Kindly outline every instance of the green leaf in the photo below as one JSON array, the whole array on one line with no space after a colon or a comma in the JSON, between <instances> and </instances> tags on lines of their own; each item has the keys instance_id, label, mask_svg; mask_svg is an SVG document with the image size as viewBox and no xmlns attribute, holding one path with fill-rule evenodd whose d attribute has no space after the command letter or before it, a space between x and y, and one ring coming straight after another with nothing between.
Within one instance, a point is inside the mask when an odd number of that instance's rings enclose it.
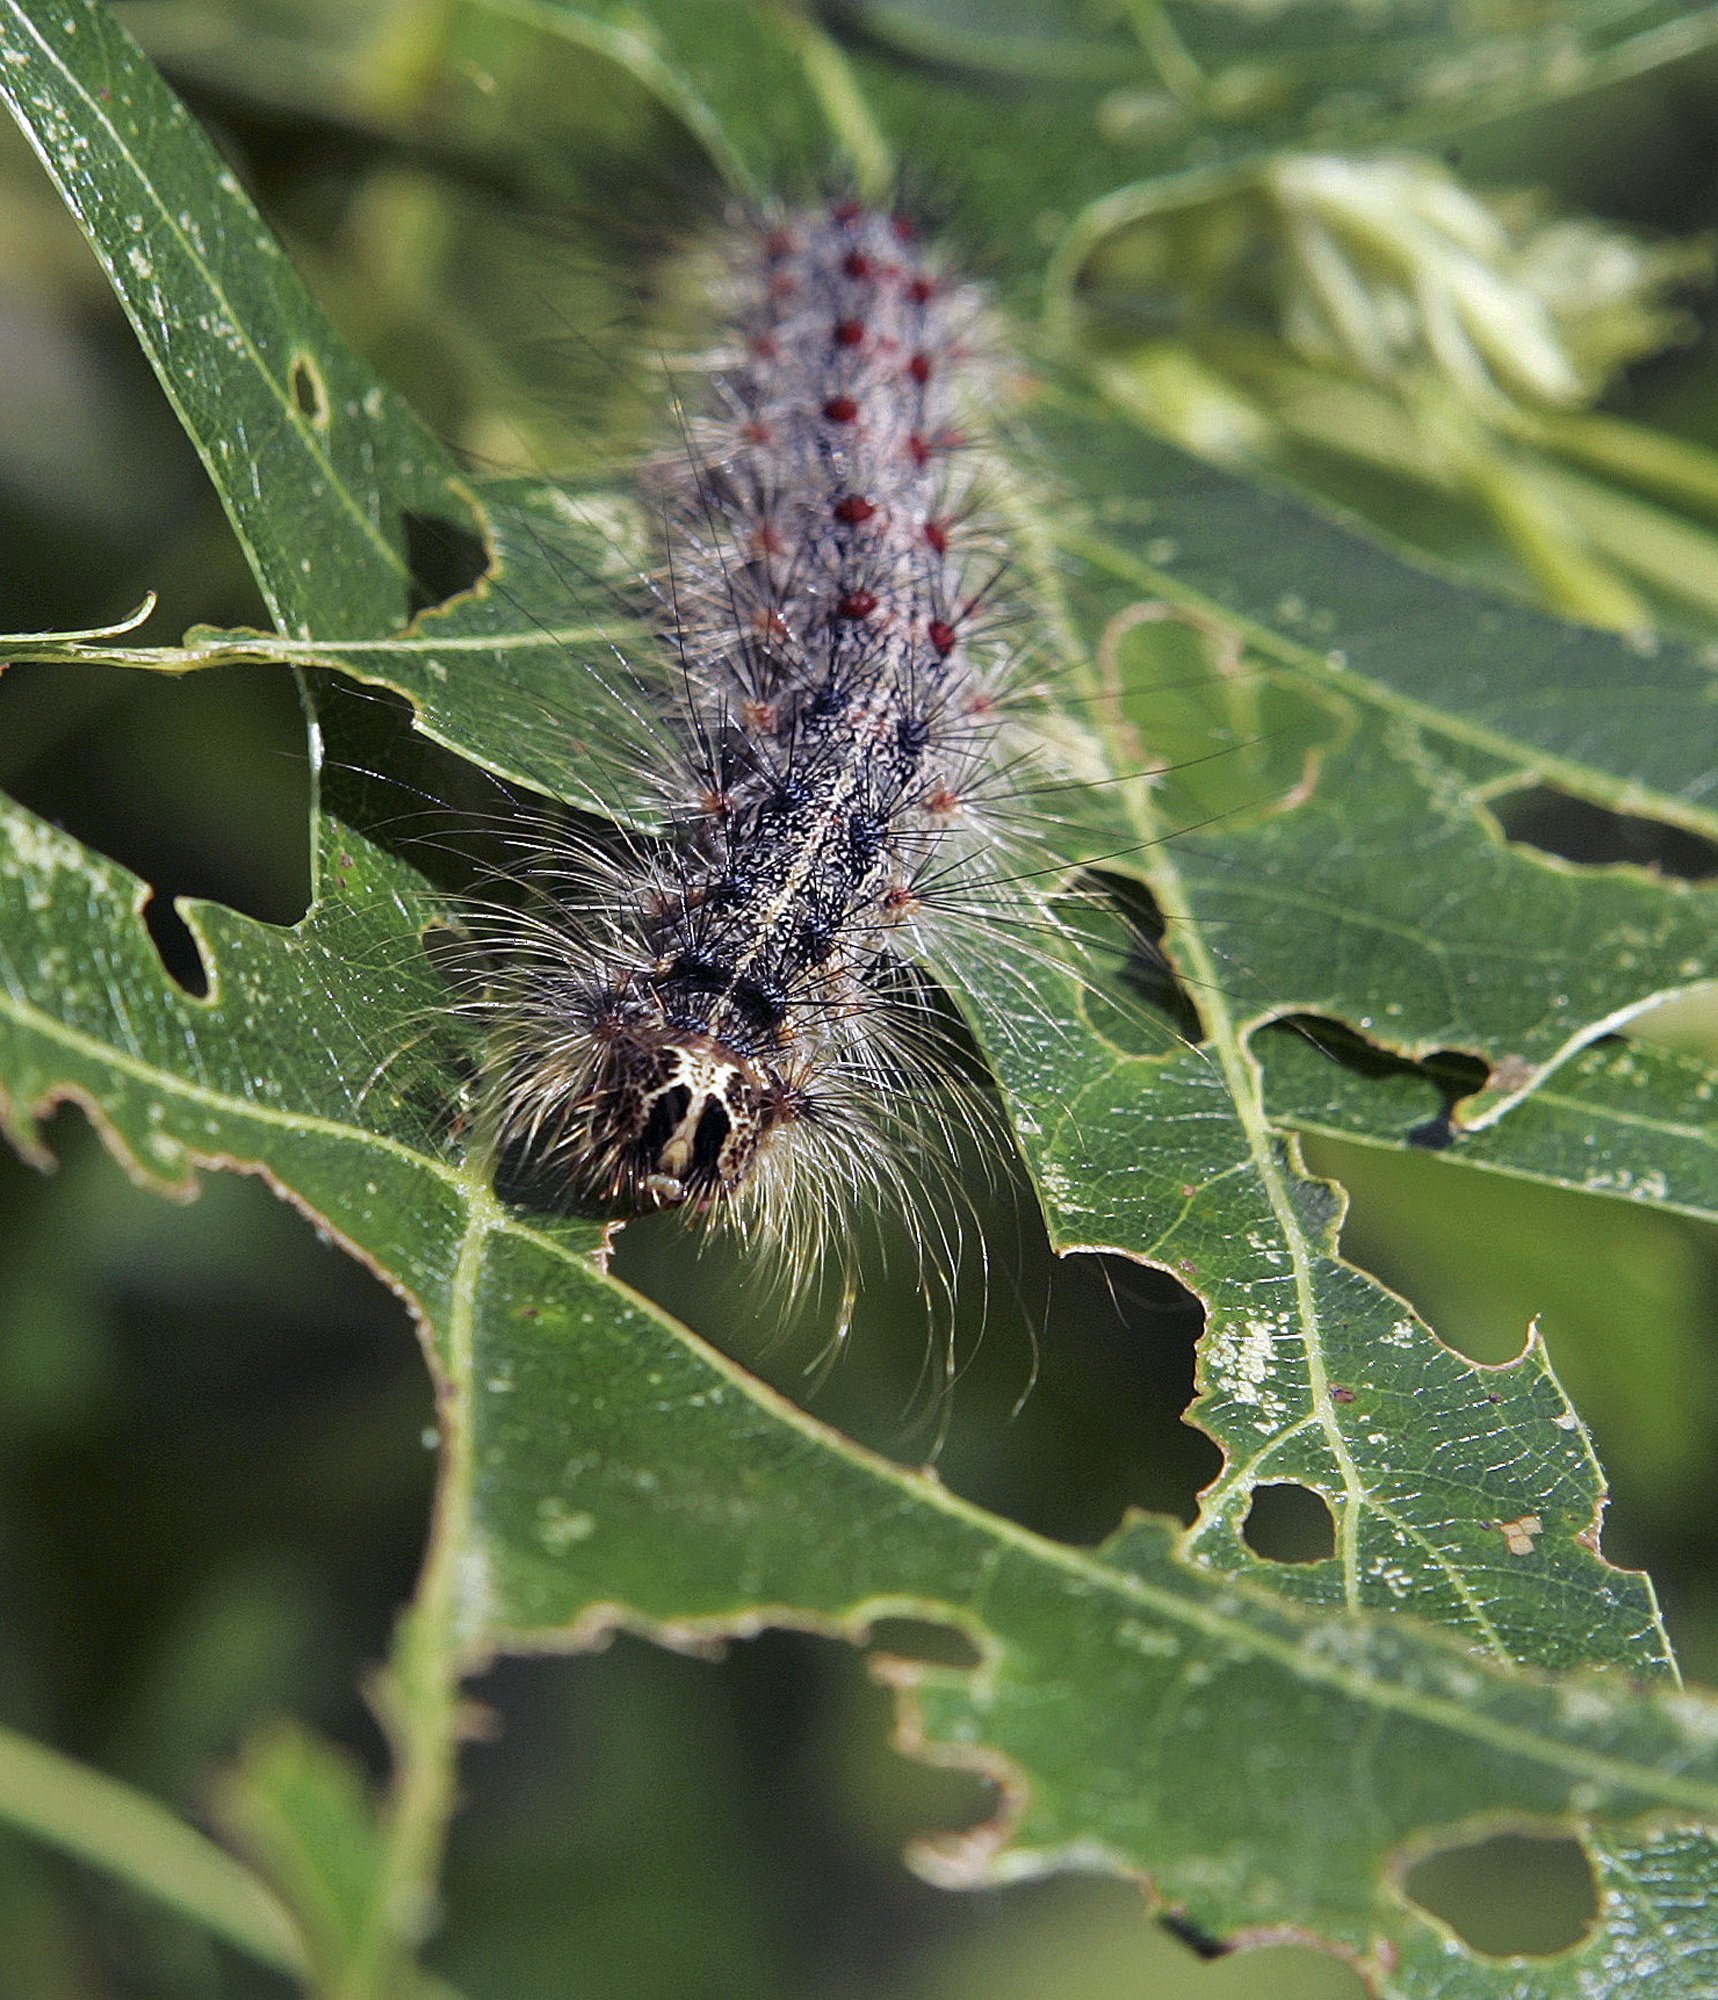
<instances>
[{"instance_id":1,"label":"green leaf","mask_svg":"<svg viewBox=\"0 0 1718 2000\"><path fill-rule=\"evenodd\" d=\"M0 1729L0 1819L86 1862L104 1868L138 1890L196 1922L244 1954L286 1973L300 1972L306 1959L301 1939L287 1912L255 1875L156 1801L8 1730Z\"/></svg>"},{"instance_id":2,"label":"green leaf","mask_svg":"<svg viewBox=\"0 0 1718 2000\"><path fill-rule=\"evenodd\" d=\"M464 1038L419 941L440 907L419 874L369 835L360 787L346 785L319 821L316 907L289 933L199 903L184 910L210 974L205 1001L172 986L139 919L146 886L20 810L5 814L0 1031L8 1132L28 1151L42 1109L69 1096L89 1106L134 1172L181 1190L207 1165L262 1172L390 1280L419 1314L441 1393L445 1459L435 1538L384 1701L399 1766L371 1860L342 1875L346 1935L369 1867L363 1935L410 1945L451 1801L457 1678L501 1646L579 1643L620 1622L675 1638L788 1621L851 1635L898 1611L947 1621L973 1640L981 1665L903 1675L934 1751L1013 1774L1012 1818L940 1864L950 1874L1102 1862L1142 1872L1203 1931L1309 1927L1375 1964L1455 1967L1393 1990L1511 1994L1515 1971L1460 1955L1396 1894L1389 1868L1414 1846L1491 1813L1592 1829L1614 1918L1599 1939L1613 1974L1652 1913L1670 1920L1697 1892L1702 1845L1660 1831L1718 1817L1718 1720L1706 1700L1644 1685L1670 1665L1649 1587L1596 1554L1600 1475L1538 1346L1505 1370L1474 1368L1333 1251L1339 1197L1302 1175L1263 1102L1248 1034L1280 1011L1328 1013L1399 1052L1465 1047L1514 1066L1468 1119L1497 1116L1636 1004L1711 971L1699 893L1635 875L1573 874L1504 847L1485 801L1531 771L1602 801L1704 825L1698 661L1630 648L1457 589L1270 495L1202 471L1080 403L1045 399L1036 417L1076 505L1025 482L1011 502L1051 656L1108 741L1131 853L1110 864L1149 880L1206 1035L1203 1047L1136 1046L1141 1007L1083 966L952 965L1064 1247L1111 1247L1176 1269L1209 1305L1198 1412L1228 1457L1191 1535L1142 1519L1093 1552L1035 1538L816 1425L598 1271L595 1230L507 1210L458 1116ZM245 274L261 226L149 70L87 0L50 24L18 16L5 73L17 109L98 241L158 367L197 386L225 353L227 398L178 393L289 638L207 638L170 668L244 649L337 668L401 691L444 743L578 803L602 802L557 724L603 736L617 704L598 673L566 674L563 648L627 630L608 578L569 591L593 554L592 523L540 489L467 494L318 319L272 248ZM1207 676L1229 737L1253 697L1300 714L1310 737L1287 782L1266 748L1250 809L1176 843L1166 794L1146 784L1158 667L1140 611L1176 603L1217 655ZM486 576L410 621L400 502L485 529ZM1240 1527L1261 1478L1313 1486L1336 1510L1337 1556L1292 1569L1252 1555ZM1464 898L1483 893L1566 998L1509 978ZM337 394L324 433L291 389L294 338ZM973 183L1018 214L1009 146L974 146ZM268 409L279 475L256 481L231 440ZM735 32L721 50L735 78L799 45ZM157 235L174 264L171 331L155 319ZM1624 1665L1634 1676L1545 1678L1509 1666ZM1232 636L1254 656L1239 690L1224 677ZM314 1814L284 1785L280 1811L302 1832ZM1100 795L1081 852L1117 824ZM1443 1621L1453 1638L1365 1606ZM1437 875L1403 843L1436 841ZM1562 1960L1545 1991L1579 1991Z\"/></svg>"},{"instance_id":3,"label":"green leaf","mask_svg":"<svg viewBox=\"0 0 1718 2000\"><path fill-rule=\"evenodd\" d=\"M247 1745L239 1766L227 1777L220 1802L222 1820L303 1920L315 1978L321 1987L336 1991L348 1966L364 1949L371 1916L370 1890L380 1864L380 1838L362 1775L353 1762L293 1725L281 1725Z\"/></svg>"},{"instance_id":4,"label":"green leaf","mask_svg":"<svg viewBox=\"0 0 1718 2000\"><path fill-rule=\"evenodd\" d=\"M1045 174L1046 189L1132 175L1163 178L1181 168L1208 172L1220 162L1243 162L1275 147L1427 142L1453 127L1568 97L1705 47L1718 31L1712 10L1663 4L1606 6L1594 0L1481 18L1444 0L1395 0L1362 16L1339 4L1302 4L1265 10L1219 0L1138 0L1100 13L1073 0L845 0L833 17L854 39L866 87L909 129L915 93L921 102L936 88L941 127L996 98L1056 103L1070 150L1083 140L1084 168L1071 184ZM718 110L733 112L727 96L713 89ZM682 0L675 13L690 13L698 0Z\"/></svg>"},{"instance_id":5,"label":"green leaf","mask_svg":"<svg viewBox=\"0 0 1718 2000\"><path fill-rule=\"evenodd\" d=\"M1702 2000L1718 1977L1718 1948L1707 1913L1705 1883L1716 1858L1710 1831L1669 1823L1619 1841L1599 1840L1590 1844L1599 1895L1598 1922L1581 1945L1549 1962L1525 1958L1510 1960L1510 2000L1557 2000L1566 1993L1618 1994L1636 1991L1664 2000ZM1492 1969L1463 1965L1460 1946L1446 1932L1438 1937L1421 1932L1395 1969L1395 1991L1435 1993L1439 2000L1482 2000L1495 1991Z\"/></svg>"},{"instance_id":6,"label":"green leaf","mask_svg":"<svg viewBox=\"0 0 1718 2000\"><path fill-rule=\"evenodd\" d=\"M730 187L754 193L787 182L805 191L831 151L863 177L882 145L960 189L959 214L1003 288L1019 296L1038 278L1044 244L1085 206L1129 183L1242 171L1276 147L1426 143L1459 126L1574 95L1700 50L1718 38L1718 10L1661 0L1579 0L1482 21L1446 0L1397 0L1362 17L1335 3L1261 10L1209 0L1140 0L1098 11L1072 0L846 0L821 8L785 0L736 19L730 0L657 0L647 11L622 0L463 0L368 31L307 8L275 16L265 31L209 0L176 8L165 27L138 10L137 28L182 70L284 107L328 109L377 129L507 159L539 193L564 182L558 146L528 144L498 106L532 105L534 134L592 109L567 84L570 57L603 57L677 121ZM997 106L1006 106L1009 146L995 145Z\"/></svg>"},{"instance_id":7,"label":"green leaf","mask_svg":"<svg viewBox=\"0 0 1718 2000\"><path fill-rule=\"evenodd\" d=\"M312 1991L333 1996L366 1991L380 1972L404 2000L455 2000L448 1987L424 1974L397 1971L385 1964L392 1943L378 1922L373 1887L385 1866L383 1837L363 1774L353 1760L297 1725L281 1722L267 1728L247 1744L236 1767L224 1778L217 1803L222 1823L299 1916L305 1937ZM413 1913L420 1926L428 1912Z\"/></svg>"},{"instance_id":8,"label":"green leaf","mask_svg":"<svg viewBox=\"0 0 1718 2000\"><path fill-rule=\"evenodd\" d=\"M328 638L403 624L413 599L404 517L462 517L450 462L399 400L338 342L228 168L104 9L75 3L54 19L7 0L0 91L88 236L231 519L273 615L284 632ZM389 466L386 494L375 478L380 463Z\"/></svg>"},{"instance_id":9,"label":"green leaf","mask_svg":"<svg viewBox=\"0 0 1718 2000\"><path fill-rule=\"evenodd\" d=\"M1568 1688L1493 1668L1406 1622L1315 1616L1270 1593L1184 1563L1170 1525L1140 1519L1098 1551L1075 1551L1027 1534L831 1434L595 1271L588 1236L504 1211L481 1170L423 1133L396 1075L363 1093L364 1044L388 1046L413 1013L423 971L393 963L403 917L398 870L351 830L329 826L323 903L297 932L279 932L206 905L185 911L210 961L210 999L193 1001L168 983L137 915L141 885L15 808L5 814L2 1042L15 1137L31 1142L31 1108L71 1094L92 1105L134 1172L181 1181L203 1163L263 1169L410 1294L435 1331L450 1446L440 1530L450 1558L442 1640L470 1665L498 1645L586 1642L614 1621L684 1637L784 1620L854 1633L889 1613L942 1618L970 1636L985 1659L977 1673L926 1669L918 1695L927 1737L949 1755L1007 1759L1024 1789L1005 1864L972 1844L960 1865L1044 1866L1100 1847L1120 1864L1151 1869L1161 1891L1209 1930L1308 1922L1356 1951L1410 1943L1424 1919L1391 1906L1380 1870L1399 1843L1491 1809L1620 1829L1645 1810L1718 1815L1718 1712L1702 1700L1595 1679ZM1281 1760L1268 1795L1247 1777L1267 1741ZM1494 1536L1496 1568L1534 1565ZM1538 1421L1554 1431L1565 1408L1545 1392Z\"/></svg>"}]
</instances>

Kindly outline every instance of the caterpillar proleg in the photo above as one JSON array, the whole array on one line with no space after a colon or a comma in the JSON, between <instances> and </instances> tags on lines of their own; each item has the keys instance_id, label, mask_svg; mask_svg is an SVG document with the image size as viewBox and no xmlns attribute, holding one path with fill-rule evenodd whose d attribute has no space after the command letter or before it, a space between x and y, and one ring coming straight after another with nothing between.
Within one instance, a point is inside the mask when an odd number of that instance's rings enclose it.
<instances>
[{"instance_id":1,"label":"caterpillar proleg","mask_svg":"<svg viewBox=\"0 0 1718 2000\"><path fill-rule=\"evenodd\" d=\"M827 1243L866 1199L898 1197L903 1178L918 1185L950 1122L977 1123L925 970L952 926L986 914L997 950L1053 919L1030 869L988 808L1020 780L1008 702L1023 651L1011 632L1009 555L987 502L984 418L999 372L983 293L948 269L906 215L838 198L729 224L720 252L720 334L673 442L646 469L641 486L660 527L657 592L664 663L661 768L650 776L666 839L565 840L531 871L550 885L527 915L497 921L505 969L491 996L495 1117L503 1150L575 1195L632 1212L667 1207L735 1222L746 1235Z\"/></svg>"}]
</instances>

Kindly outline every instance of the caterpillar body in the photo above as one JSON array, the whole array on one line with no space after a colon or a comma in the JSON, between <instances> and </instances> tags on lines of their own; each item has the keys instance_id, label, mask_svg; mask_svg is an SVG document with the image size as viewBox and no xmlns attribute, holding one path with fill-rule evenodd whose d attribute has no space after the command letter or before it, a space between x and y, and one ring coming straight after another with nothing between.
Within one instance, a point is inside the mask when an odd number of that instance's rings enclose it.
<instances>
[{"instance_id":1,"label":"caterpillar body","mask_svg":"<svg viewBox=\"0 0 1718 2000\"><path fill-rule=\"evenodd\" d=\"M860 1203L923 1185L950 1123L984 1123L958 1073L925 964L974 915L1048 922L1047 907L988 806L1018 783L1009 708L1022 650L1008 638L1007 554L986 507L981 413L998 375L983 293L946 269L907 217L839 199L731 226L723 259L723 333L681 437L643 476L661 531L658 592L663 653L678 686L653 782L667 838L563 842L534 871L551 885L528 917L502 924L507 969L490 999L501 1145L577 1195L632 1211L676 1206L776 1241L796 1232L825 1245Z\"/></svg>"}]
</instances>

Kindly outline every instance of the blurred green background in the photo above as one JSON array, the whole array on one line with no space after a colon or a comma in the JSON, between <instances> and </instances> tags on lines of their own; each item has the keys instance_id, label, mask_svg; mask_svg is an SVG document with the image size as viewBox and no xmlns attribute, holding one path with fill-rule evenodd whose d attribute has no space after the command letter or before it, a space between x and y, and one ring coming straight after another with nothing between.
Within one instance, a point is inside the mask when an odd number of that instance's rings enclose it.
<instances>
[{"instance_id":1,"label":"blurred green background","mask_svg":"<svg viewBox=\"0 0 1718 2000\"><path fill-rule=\"evenodd\" d=\"M360 1693L415 1572L432 1479L429 1391L400 1305L257 1181L213 1178L186 1208L133 1190L72 1108L53 1123L54 1176L0 1158L0 1720L203 1817L213 1775L260 1720L290 1710L334 1737L379 1776L383 1750ZM960 1897L923 1886L898 1859L913 1836L980 1819L992 1802L979 1781L914 1765L890 1749L888 1701L848 1648L779 1633L731 1649L720 1666L621 1640L600 1657L510 1663L476 1689L493 1722L469 1753L435 1964L471 1996L775 1997L1341 2000L1361 1990L1352 1973L1294 1945L1209 1964L1154 1924L1131 1884L1067 1878ZM636 378L613 364L649 288L614 233L572 251L545 192L479 184L464 163L403 148L314 62L285 68L276 45L339 49L310 6L136 7L129 17L221 138L343 328L465 449L565 466L637 441ZM1354 1193L1345 1246L1476 1358L1513 1354L1535 1313L1613 1482L1607 1552L1654 1573L1690 1675L1718 1680L1718 1233L1631 1206L1563 1195L1464 1170L1457 1160L1320 1144L1310 1157ZM1054 1269L1006 1195L996 1198L997 1269L1042 1327L1033 1351L1012 1308L959 1329L960 1381L926 1410L924 1319L907 1298L872 1299L847 1353L816 1375L817 1339L733 1322L736 1350L829 1421L902 1458L938 1457L951 1486L1048 1534L1093 1541L1131 1504L1189 1516L1216 1452L1182 1424L1199 1315L1170 1282L1123 1266ZM160 592L152 636L263 619L219 510L83 244L20 143L0 144L0 628L95 625ZM0 683L0 785L155 884L151 922L170 968L196 974L170 898L211 895L267 920L292 922L307 898L306 771L298 697L284 670L219 669L173 683L95 670L17 668ZM1718 62L1706 57L1473 136L1466 170L1637 226L1685 235L1718 225ZM0 1995L6 2000L267 1994L282 1984L77 1866L0 1833ZM1521 1841L1453 1859L1417 1886L1487 1949L1548 1949L1578 1932L1591 1892L1567 1847ZM1611 405L1702 442L1718 442L1718 356L1709 298L1694 341L1629 373ZM588 150L563 162L571 214L609 189L646 113L604 77L574 109ZM671 1303L738 1287L657 1231L629 1232L627 1269ZM641 244L686 169L666 131L627 193ZM1316 1552L1320 1523L1260 1508L1258 1545L1286 1560ZM1497 568L1480 526L1445 527L1446 552Z\"/></svg>"}]
</instances>

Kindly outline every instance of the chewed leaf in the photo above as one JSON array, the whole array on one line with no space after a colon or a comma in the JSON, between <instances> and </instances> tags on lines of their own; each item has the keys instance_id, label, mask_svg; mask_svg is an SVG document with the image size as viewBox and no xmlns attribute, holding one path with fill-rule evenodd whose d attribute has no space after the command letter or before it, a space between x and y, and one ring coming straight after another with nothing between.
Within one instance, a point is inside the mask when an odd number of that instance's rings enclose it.
<instances>
[{"instance_id":1,"label":"chewed leaf","mask_svg":"<svg viewBox=\"0 0 1718 2000\"><path fill-rule=\"evenodd\" d=\"M1459 1164L1715 1220L1718 1212L1718 1072L1697 1057L1620 1038L1601 1041L1567 1063L1502 1120L1461 1137L1454 1155ZM1277 1125L1393 1147L1415 1143L1445 1150L1456 1145L1448 1108L1462 1086L1434 1066L1395 1061L1349 1045L1332 1057L1316 1023L1254 1036L1252 1047L1265 1066L1267 1104Z\"/></svg>"},{"instance_id":2,"label":"chewed leaf","mask_svg":"<svg viewBox=\"0 0 1718 2000\"><path fill-rule=\"evenodd\" d=\"M1174 1270L1209 1306L1196 1414L1227 1455L1193 1530L1142 1519L1093 1552L1045 1541L841 1440L605 1275L598 1228L507 1206L464 1114L468 1042L421 942L441 906L422 877L331 802L318 824L318 903L292 932L191 905L210 993L192 1000L166 977L139 914L146 886L25 812L7 810L0 861L0 1088L13 1141L37 1150L42 1110L66 1098L87 1106L132 1172L180 1193L208 1166L266 1174L413 1303L443 1392L445 1475L431 1574L392 1699L451 1711L451 1678L505 1648L574 1645L620 1623L678 1639L789 1622L856 1636L886 1613L936 1617L970 1636L981 1664L910 1676L908 1724L936 1754L1006 1775L1006 1812L935 1865L948 1877L1094 1864L1149 1874L1159 1895L1212 1938L1292 1927L1323 1935L1402 1992L1521 1993L1515 1970L1462 1953L1398 1893L1401 1857L1475 1820L1528 1819L1587 1840L1605 1897L1606 1929L1543 1985L1562 1994L1592 1967L1617 1980L1626 1932L1673 1928L1710 1882L1718 1799L1718 1719L1705 1698L1676 1695L1649 1585L1597 1553L1603 1481L1538 1345L1501 1370L1466 1363L1333 1248L1340 1198L1301 1171L1248 1039L1277 1012L1315 1012L1405 1059L1438 1049L1496 1067L1469 1126L1567 1070L1620 1013L1710 974L1710 892L1632 873L1576 872L1509 845L1489 803L1530 769L1585 796L1693 824L1711 813L1697 743L1698 663L1668 647L1651 657L1460 590L1315 517L1045 396L1040 429L1061 486L1013 495L1051 669L1080 728L1107 753L1107 865L1150 885L1197 1045L1124 1046L1138 997L1050 951L954 967L1062 1248L1112 1249ZM271 655L398 691L442 745L564 801L628 810L593 774L649 753L650 727L607 660L640 652L629 500L471 487L317 314L232 179L106 14L74 0L53 18L13 5L1 86L86 224L243 537L285 635L202 634L158 665ZM1317 739L1244 810L1178 841L1151 775L1151 677L1134 612L1173 600L1213 641L1219 693L1249 678L1306 695ZM755 141L759 80L794 74L793 39L721 11L711 88ZM1326 1559L1273 1564L1244 1535L1257 1489L1288 1484L1323 1497L1335 1535ZM990 210L1023 256L1044 186L973 140ZM1544 969L1524 982L1486 953L1487 921ZM1418 840L1437 841L1444 900L1427 905ZM808 154L818 126L798 96L780 131ZM896 119L929 84L879 90ZM1056 143L1090 175L1084 129ZM1508 1121L1479 1133L1495 1161Z\"/></svg>"},{"instance_id":3,"label":"chewed leaf","mask_svg":"<svg viewBox=\"0 0 1718 2000\"><path fill-rule=\"evenodd\" d=\"M508 1213L399 1076L362 1091L372 1034L388 1044L414 1012L425 980L409 883L351 829L326 827L323 904L292 933L205 908L195 915L213 973L210 1000L194 1003L164 977L136 915L138 883L13 809L0 853L0 1057L16 1136L29 1138L36 1109L66 1095L91 1105L134 1169L178 1181L207 1163L265 1172L411 1296L472 1432L455 1631L472 1662L499 1646L575 1643L618 1621L685 1637L783 1620L854 1633L889 1612L937 1617L971 1636L983 1665L925 1673L912 1699L919 1726L941 1751L1013 1773L1012 1818L963 1850L965 1870L1044 1866L1101 1849L1115 1865L1139 1868L1209 1933L1297 1923L1358 1952L1411 1946L1426 1920L1395 1905L1384 1871L1395 1846L1469 1815L1502 1810L1615 1833L1651 1810L1718 1817L1718 1715L1696 1697L1640 1694L1621 1679L1565 1687L1499 1671L1414 1624L1330 1616L1184 1561L1173 1524L1141 1520L1096 1553L1048 1543L844 1442L599 1273L579 1232ZM1267 1801L1247 1777L1263 1743L1291 1746ZM1539 1374L1529 1386L1554 1428L1553 1387ZM1253 1870L1263 1811L1272 1867ZM1494 1569L1517 1561L1498 1538ZM88 975L65 976L81 946ZM1548 1513L1543 1549L1564 1524Z\"/></svg>"}]
</instances>

